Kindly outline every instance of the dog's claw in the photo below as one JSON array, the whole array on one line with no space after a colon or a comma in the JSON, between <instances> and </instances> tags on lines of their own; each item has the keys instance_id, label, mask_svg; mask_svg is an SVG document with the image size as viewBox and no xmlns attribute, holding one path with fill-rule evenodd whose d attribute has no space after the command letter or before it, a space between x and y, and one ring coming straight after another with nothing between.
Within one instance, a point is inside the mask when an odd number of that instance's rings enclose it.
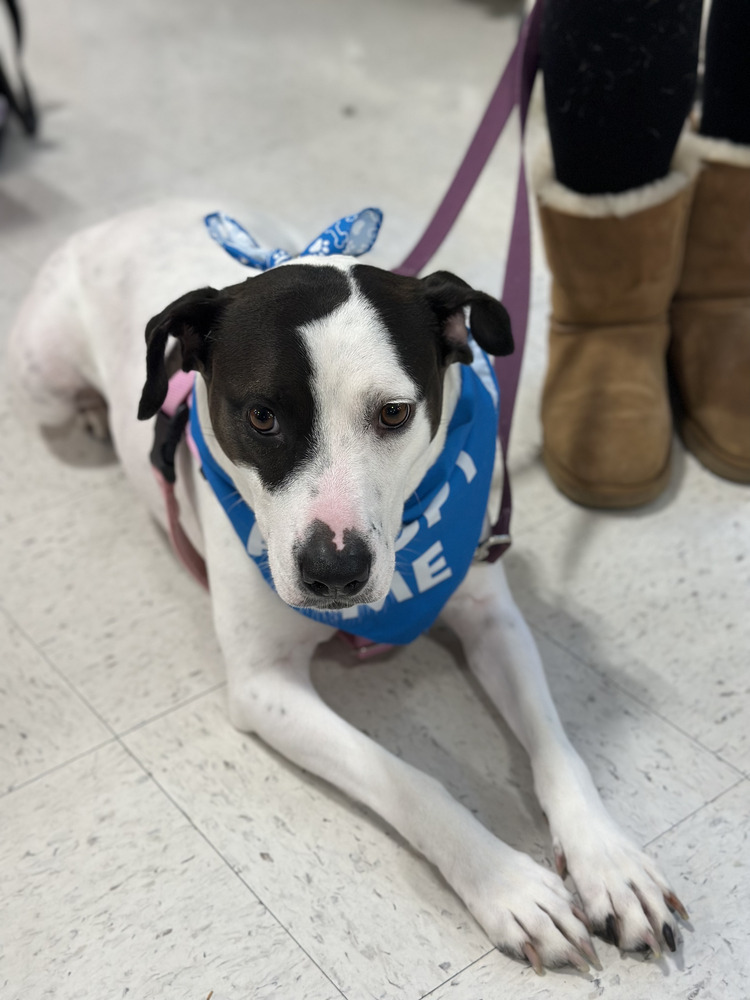
<instances>
[{"instance_id":1,"label":"dog's claw","mask_svg":"<svg viewBox=\"0 0 750 1000\"><path fill-rule=\"evenodd\" d=\"M679 915L682 920L687 922L689 920L689 916L687 910L677 896L673 892L669 892L664 895L665 901L669 907Z\"/></svg>"},{"instance_id":2,"label":"dog's claw","mask_svg":"<svg viewBox=\"0 0 750 1000\"><path fill-rule=\"evenodd\" d=\"M576 918L583 924L590 933L592 932L592 927L588 917L583 910L573 904L571 909Z\"/></svg>"},{"instance_id":3,"label":"dog's claw","mask_svg":"<svg viewBox=\"0 0 750 1000\"><path fill-rule=\"evenodd\" d=\"M557 873L563 881L568 874L566 858L562 850L558 848L554 848L554 859Z\"/></svg>"},{"instance_id":4,"label":"dog's claw","mask_svg":"<svg viewBox=\"0 0 750 1000\"><path fill-rule=\"evenodd\" d=\"M666 922L662 928L662 933L665 941L671 952L676 952L676 946L672 929Z\"/></svg>"},{"instance_id":5,"label":"dog's claw","mask_svg":"<svg viewBox=\"0 0 750 1000\"><path fill-rule=\"evenodd\" d=\"M583 938L579 940L577 947L586 957L589 961L598 971L602 971L603 967L591 942Z\"/></svg>"},{"instance_id":6,"label":"dog's claw","mask_svg":"<svg viewBox=\"0 0 750 1000\"><path fill-rule=\"evenodd\" d=\"M575 951L570 951L567 957L568 963L580 972L584 974L590 972L590 965Z\"/></svg>"},{"instance_id":7,"label":"dog's claw","mask_svg":"<svg viewBox=\"0 0 750 1000\"><path fill-rule=\"evenodd\" d=\"M661 957L662 952L659 944L654 934L649 931L643 934L644 943L649 947L654 958L657 959Z\"/></svg>"},{"instance_id":8,"label":"dog's claw","mask_svg":"<svg viewBox=\"0 0 750 1000\"><path fill-rule=\"evenodd\" d=\"M528 961L536 974L540 976L544 975L544 968L539 955L529 941L522 946L522 950Z\"/></svg>"}]
</instances>

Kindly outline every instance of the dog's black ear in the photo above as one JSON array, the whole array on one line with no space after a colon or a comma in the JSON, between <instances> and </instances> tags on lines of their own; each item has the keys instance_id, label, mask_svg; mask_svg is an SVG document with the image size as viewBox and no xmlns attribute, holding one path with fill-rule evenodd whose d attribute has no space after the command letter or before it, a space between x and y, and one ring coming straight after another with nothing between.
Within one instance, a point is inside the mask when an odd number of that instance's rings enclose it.
<instances>
[{"instance_id":1,"label":"dog's black ear","mask_svg":"<svg viewBox=\"0 0 750 1000\"><path fill-rule=\"evenodd\" d=\"M456 361L470 363L472 359L467 337L464 309L469 307L469 323L472 335L480 347L492 356L504 356L512 353L514 348L510 319L506 310L500 301L486 293L474 289L461 279L447 271L438 271L420 280L426 297L442 325L445 363Z\"/></svg>"},{"instance_id":2,"label":"dog's black ear","mask_svg":"<svg viewBox=\"0 0 750 1000\"><path fill-rule=\"evenodd\" d=\"M206 342L207 336L222 306L221 293L213 288L207 287L187 293L173 302L148 322L145 334L147 375L138 410L138 419L145 420L155 415L163 404L168 388L165 351L168 337L173 336L180 341L183 371L204 371L206 364Z\"/></svg>"}]
</instances>

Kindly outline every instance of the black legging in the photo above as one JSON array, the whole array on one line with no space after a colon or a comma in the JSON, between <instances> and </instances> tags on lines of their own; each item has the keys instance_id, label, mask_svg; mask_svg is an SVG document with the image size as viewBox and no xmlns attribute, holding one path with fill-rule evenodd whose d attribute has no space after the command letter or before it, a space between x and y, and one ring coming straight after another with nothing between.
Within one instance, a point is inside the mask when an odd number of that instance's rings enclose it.
<instances>
[{"instance_id":1,"label":"black legging","mask_svg":"<svg viewBox=\"0 0 750 1000\"><path fill-rule=\"evenodd\" d=\"M549 130L556 175L561 184L583 194L616 193L665 177L695 94L702 0L545 0L541 55ZM714 0L708 25L701 133L750 145L750 0Z\"/></svg>"}]
</instances>

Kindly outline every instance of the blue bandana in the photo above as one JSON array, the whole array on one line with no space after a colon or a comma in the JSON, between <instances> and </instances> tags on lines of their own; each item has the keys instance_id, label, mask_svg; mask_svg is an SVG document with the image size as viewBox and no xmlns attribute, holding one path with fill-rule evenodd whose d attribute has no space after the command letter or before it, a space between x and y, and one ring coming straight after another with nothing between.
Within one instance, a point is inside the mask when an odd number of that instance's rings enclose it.
<instances>
[{"instance_id":1,"label":"blue bandana","mask_svg":"<svg viewBox=\"0 0 750 1000\"><path fill-rule=\"evenodd\" d=\"M380 601L334 612L302 608L294 610L326 625L376 643L408 644L429 628L466 575L477 549L486 511L495 457L499 404L499 390L490 358L468 337L474 357L472 366L461 366L461 390L442 452L404 506L401 530L396 542L396 565L389 593ZM207 449L195 406L191 396L190 431L201 460L203 472L250 557L255 561L268 584L275 590L265 547L254 513ZM379 209L370 208L340 219L309 244L300 256L340 254L358 256L370 249L376 239L383 216ZM237 261L263 271L293 258L286 250L263 248L240 224L222 213L213 213L204 219L210 235Z\"/></svg>"},{"instance_id":2,"label":"blue bandana","mask_svg":"<svg viewBox=\"0 0 750 1000\"><path fill-rule=\"evenodd\" d=\"M302 251L298 256L343 254L351 256L359 256L371 249L377 237L382 220L382 212L375 208L367 208L356 214L341 218L325 230ZM219 211L206 216L204 221L211 237L239 262L254 269L265 270L292 259L293 255L283 248L272 249L263 247L234 219Z\"/></svg>"},{"instance_id":3,"label":"blue bandana","mask_svg":"<svg viewBox=\"0 0 750 1000\"><path fill-rule=\"evenodd\" d=\"M396 565L390 591L385 598L371 605L358 605L339 611L321 611L305 608L297 609L300 613L342 631L379 643L404 644L411 642L431 626L468 571L478 545L486 509L495 456L499 395L491 361L472 341L475 360L471 366L461 366L461 391L441 454L404 506L401 531L396 543ZM200 426L196 405L191 405L190 428L206 478L223 507L249 556L255 561L268 584L274 588L266 550L252 509L243 501L233 483L210 455Z\"/></svg>"}]
</instances>

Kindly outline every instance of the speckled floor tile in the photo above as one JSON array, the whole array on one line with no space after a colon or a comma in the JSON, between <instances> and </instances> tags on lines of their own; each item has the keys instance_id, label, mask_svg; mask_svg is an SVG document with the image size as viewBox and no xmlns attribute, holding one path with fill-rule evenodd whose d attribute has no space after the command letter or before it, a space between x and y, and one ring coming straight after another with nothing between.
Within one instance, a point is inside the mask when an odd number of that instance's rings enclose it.
<instances>
[{"instance_id":1,"label":"speckled floor tile","mask_svg":"<svg viewBox=\"0 0 750 1000\"><path fill-rule=\"evenodd\" d=\"M458 669L463 657L446 630L436 629L433 636L443 641L421 640L384 663L353 669L336 664L349 662L332 644L319 656L318 679L327 701L353 723L412 762L434 773L494 831L529 851L542 830L542 857L549 856L545 827L533 798L530 769L523 751L494 714L466 669ZM569 736L590 769L605 802L621 825L642 845L704 804L706 787L717 793L733 785L740 774L661 720L636 700L540 635L536 636L555 702ZM519 827L514 819L506 831L509 811L528 812L537 829Z\"/></svg>"},{"instance_id":2,"label":"speckled floor tile","mask_svg":"<svg viewBox=\"0 0 750 1000\"><path fill-rule=\"evenodd\" d=\"M748 698L747 650L750 645L750 617L747 612L750 589L750 496L747 489L716 479L678 451L680 481L672 495L644 510L630 515L590 512L569 504L562 516L538 524L508 556L508 573L517 599L530 620L550 636L737 767L750 768L750 741L745 720Z\"/></svg>"},{"instance_id":3,"label":"speckled floor tile","mask_svg":"<svg viewBox=\"0 0 750 1000\"><path fill-rule=\"evenodd\" d=\"M18 419L7 390L6 373L0 374L0 437L4 443L0 456L0 530L34 514L39 515L72 501L85 501L86 495L105 486L114 491L123 488L122 476L109 447L76 435L66 435L60 438L66 461L62 460L52 452L36 429Z\"/></svg>"},{"instance_id":4,"label":"speckled floor tile","mask_svg":"<svg viewBox=\"0 0 750 1000\"><path fill-rule=\"evenodd\" d=\"M330 148L346 161L349 174L360 164L363 171L378 153L383 121L405 112L404 90L411 87L414 102L442 109L425 127L425 135L450 136L450 113L471 113L494 81L512 39L514 25L505 18L488 17L482 5L468 4L458 11L450 0L435 0L428 8L387 0L373 6L364 0L317 0L315 7L285 0L277 6L221 0L213 5L213 17L196 27L205 9L197 0L183 0L178 19L168 4L157 8L143 0L120 10L86 4L85 17L61 18L49 0L31 0L29 17L48 18L66 43L62 57L45 38L30 39L29 62L40 61L39 85L47 94L52 88L77 108L96 111L107 108L119 128L184 161L203 163L222 161L241 152L258 154L274 144L294 147L312 134L336 129ZM109 59L90 56L90 39L94 37L111 50L137 52L137 58L119 62L114 74ZM472 58L462 58L461 74L446 74L445 68L459 47L471 48ZM370 123L361 143L348 140L347 127L364 117Z\"/></svg>"},{"instance_id":5,"label":"speckled floor tile","mask_svg":"<svg viewBox=\"0 0 750 1000\"><path fill-rule=\"evenodd\" d=\"M175 560L159 530L128 492L127 483L117 482L117 489L103 488L59 504L43 518L26 518L0 531L0 604L24 627L50 659L116 731L122 731L224 681L224 671L214 636L208 598Z\"/></svg>"},{"instance_id":6,"label":"speckled floor tile","mask_svg":"<svg viewBox=\"0 0 750 1000\"><path fill-rule=\"evenodd\" d=\"M651 849L664 865L674 869L676 892L687 901L692 921L682 930L682 943L675 956L647 962L630 957L621 957L613 946L596 942L605 971L584 976L558 972L548 973L543 979L494 951L429 995L432 1000L489 1000L501 994L505 1000L578 1000L598 997L607 1000L633 1000L651 997L661 1000L745 1000L750 989L750 953L747 948L748 824L750 817L750 784L745 780L653 844Z\"/></svg>"},{"instance_id":7,"label":"speckled floor tile","mask_svg":"<svg viewBox=\"0 0 750 1000\"><path fill-rule=\"evenodd\" d=\"M18 791L0 801L0 991L6 1000L99 1000L132 996L151 1000L204 999L213 990L217 999L287 997L331 1000L340 994L293 940L121 747L112 745L70 765L66 770Z\"/></svg>"},{"instance_id":8,"label":"speckled floor tile","mask_svg":"<svg viewBox=\"0 0 750 1000\"><path fill-rule=\"evenodd\" d=\"M448 888L425 863L372 818L327 787L301 773L255 740L232 731L228 724L222 695L207 697L125 737L125 742L209 839L350 1000L365 998L419 998L445 979L446 969L461 968L487 951L487 940Z\"/></svg>"},{"instance_id":9,"label":"speckled floor tile","mask_svg":"<svg viewBox=\"0 0 750 1000\"><path fill-rule=\"evenodd\" d=\"M15 146L20 162L3 166L2 185L0 192L0 252L29 272L26 286L18 288L19 299L46 258L74 231L102 216L89 202L82 204L65 195L56 185L34 175L27 167L43 154L43 148L19 148ZM17 136L16 143L22 141Z\"/></svg>"},{"instance_id":10,"label":"speckled floor tile","mask_svg":"<svg viewBox=\"0 0 750 1000\"><path fill-rule=\"evenodd\" d=\"M209 601L201 592L187 605L134 621L130 629L110 639L103 637L100 654L90 661L77 661L63 657L66 675L114 730L120 733L224 682L226 674L214 631Z\"/></svg>"},{"instance_id":11,"label":"speckled floor tile","mask_svg":"<svg viewBox=\"0 0 750 1000\"><path fill-rule=\"evenodd\" d=\"M81 699L65 682L8 619L0 611L0 748L0 795L37 776L110 739L111 733Z\"/></svg>"},{"instance_id":12,"label":"speckled floor tile","mask_svg":"<svg viewBox=\"0 0 750 1000\"><path fill-rule=\"evenodd\" d=\"M198 590L186 573L175 572L168 543L123 482L114 491L99 490L82 497L64 498L42 518L27 517L0 531L0 592L5 609L33 633L36 641L62 663L65 649L77 657L86 656L86 643L90 643L88 656L104 652L105 640L115 638L129 627L124 623L189 602Z\"/></svg>"},{"instance_id":13,"label":"speckled floor tile","mask_svg":"<svg viewBox=\"0 0 750 1000\"><path fill-rule=\"evenodd\" d=\"M84 16L61 16L58 2L32 0L28 17L50 31L29 32L29 64L37 64L37 90L52 105L43 119L43 142L35 157L25 157L25 171L41 185L57 189L71 206L106 205L114 212L137 193L145 201L209 180L208 189L221 195L225 165L232 166L246 203L278 210L281 218L329 205L334 212L353 209L348 199L381 200L395 194L393 208L385 206L397 231L406 213L405 243L413 243L446 185L482 111L514 39L516 24L512 2L494 18L478 3L457 8L451 0L434 0L427 18L424 7L391 0L378 4L319 0L313 9L288 0L273 8L224 0L215 4L212 19L195 33L203 8L183 5L178 19L169 10L140 2L120 12L87 4ZM470 204L461 241L475 252L464 256L490 260L493 280L499 272L503 220L494 207L513 200L495 181L499 174L494 165L474 221ZM455 60L457 47L473 52L458 74L445 74L445 65ZM112 58L132 48L139 58L118 60L118 73L112 73ZM90 38L97 38L101 57L92 56ZM416 32L422 41L417 51L410 39ZM249 90L243 72L248 72L256 85ZM33 249L23 259L39 261Z\"/></svg>"},{"instance_id":14,"label":"speckled floor tile","mask_svg":"<svg viewBox=\"0 0 750 1000\"><path fill-rule=\"evenodd\" d=\"M106 112L84 112L81 108L59 107L46 116L42 127L44 144L28 166L29 174L40 188L54 191L59 199L61 209L66 212L79 205L117 204L131 198L135 192L142 191L141 200L155 190L168 190L170 179L179 167L166 145L156 149L146 137L123 129L114 116ZM96 157L81 157L81 150L96 148Z\"/></svg>"},{"instance_id":15,"label":"speckled floor tile","mask_svg":"<svg viewBox=\"0 0 750 1000\"><path fill-rule=\"evenodd\" d=\"M446 969L460 969L491 946L429 866L386 833L381 825L326 787L283 762L256 741L230 731L222 693L202 699L126 737L126 742L206 835L237 868L347 996L418 996L437 985ZM331 643L321 651L316 666L317 681L328 702L349 720L403 758L435 775L496 834L541 860L549 857L548 834L532 793L530 772L523 752L492 717L469 678L455 664L450 648L425 638L395 657L351 669L346 651ZM737 773L653 716L646 708L550 643L541 643L564 720L615 815L641 844L703 805L705 788L727 789L737 781ZM378 977L393 981L394 990L378 993ZM404 948L405 928L410 928L409 946Z\"/></svg>"}]
</instances>

